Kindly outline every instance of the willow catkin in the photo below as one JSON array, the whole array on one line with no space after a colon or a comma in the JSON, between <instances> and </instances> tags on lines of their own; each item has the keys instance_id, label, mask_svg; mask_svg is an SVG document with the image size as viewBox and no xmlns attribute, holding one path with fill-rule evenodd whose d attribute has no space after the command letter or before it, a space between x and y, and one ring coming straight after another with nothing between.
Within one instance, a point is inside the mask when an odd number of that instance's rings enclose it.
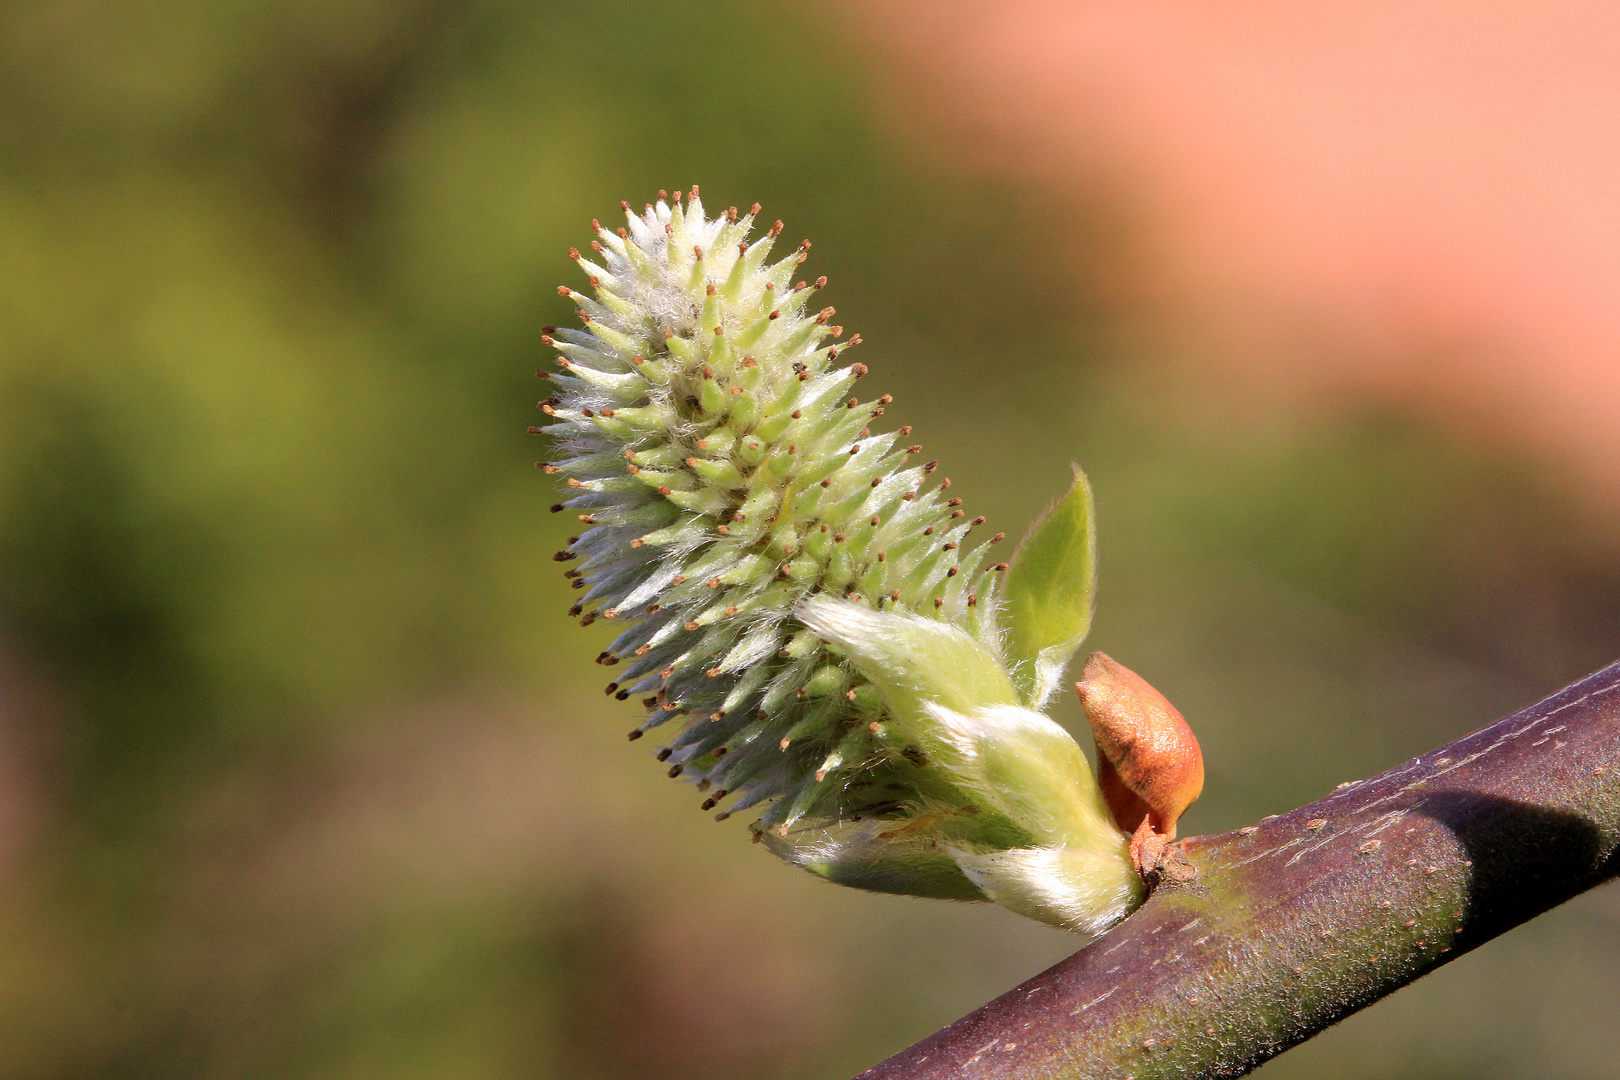
<instances>
[{"instance_id":1,"label":"willow catkin","mask_svg":"<svg viewBox=\"0 0 1620 1080\"><path fill-rule=\"evenodd\" d=\"M584 527L556 556L581 594L569 613L586 625L602 618L624 627L597 661L616 670L608 694L638 701L647 714L629 738L673 730L658 756L672 776L694 781L719 819L765 804L753 830L780 855L837 881L872 889L1006 901L975 867L1040 845L1041 826L1022 821L971 775L972 710L1023 706L1004 665L995 609L1005 562L986 566L989 543L969 539L985 518L970 517L905 427L883 432L888 395L864 402L854 388L868 369L843 357L854 346L818 299L826 279L793 282L811 244L771 261L783 224L751 237L758 207L708 218L694 187L688 200L664 195L615 231L597 225L590 255L571 250L595 296L563 287L584 325L580 330L548 328L544 341L559 353L545 410L557 455L543 466L569 489L555 510L575 515ZM912 665L923 684L973 668L983 676L959 702L961 724L927 714L941 694L908 691L863 657L864 642L879 638L957 653L965 663ZM1119 839L1106 824L1109 859Z\"/></svg>"}]
</instances>

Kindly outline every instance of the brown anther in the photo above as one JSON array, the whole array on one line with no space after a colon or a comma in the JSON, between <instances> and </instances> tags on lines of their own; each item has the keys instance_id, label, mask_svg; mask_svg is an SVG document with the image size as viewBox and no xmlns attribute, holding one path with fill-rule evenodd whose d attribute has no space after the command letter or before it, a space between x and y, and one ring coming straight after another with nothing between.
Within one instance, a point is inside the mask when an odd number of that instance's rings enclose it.
<instances>
[{"instance_id":1,"label":"brown anther","mask_svg":"<svg viewBox=\"0 0 1620 1080\"><path fill-rule=\"evenodd\" d=\"M1203 784L1203 764L1199 744L1181 714L1145 680L1104 654L1096 653L1089 659L1076 689L1097 746L1099 786L1119 828L1132 832L1131 855L1139 870L1146 873L1158 866L1166 846L1176 837L1176 821L1199 795Z\"/></svg>"},{"instance_id":2,"label":"brown anther","mask_svg":"<svg viewBox=\"0 0 1620 1080\"><path fill-rule=\"evenodd\" d=\"M949 542L944 544L942 549L948 551L958 549L958 544L954 542Z\"/></svg>"},{"instance_id":3,"label":"brown anther","mask_svg":"<svg viewBox=\"0 0 1620 1080\"><path fill-rule=\"evenodd\" d=\"M870 519L869 523L875 527L881 524L881 518L877 515L873 515Z\"/></svg>"},{"instance_id":4,"label":"brown anther","mask_svg":"<svg viewBox=\"0 0 1620 1080\"><path fill-rule=\"evenodd\" d=\"M703 257L703 251L700 246L694 245L693 250L695 258L701 260Z\"/></svg>"},{"instance_id":5,"label":"brown anther","mask_svg":"<svg viewBox=\"0 0 1620 1080\"><path fill-rule=\"evenodd\" d=\"M557 289L558 294L565 297L570 297L573 295L573 291L567 286L558 286Z\"/></svg>"},{"instance_id":6,"label":"brown anther","mask_svg":"<svg viewBox=\"0 0 1620 1080\"><path fill-rule=\"evenodd\" d=\"M886 562L886 550L880 550L877 554L877 562Z\"/></svg>"},{"instance_id":7,"label":"brown anther","mask_svg":"<svg viewBox=\"0 0 1620 1080\"><path fill-rule=\"evenodd\" d=\"M559 471L557 466L549 463L537 463L537 465L542 471L548 475L554 475Z\"/></svg>"},{"instance_id":8,"label":"brown anther","mask_svg":"<svg viewBox=\"0 0 1620 1080\"><path fill-rule=\"evenodd\" d=\"M749 212L750 215L758 215L762 205L757 202L751 206Z\"/></svg>"},{"instance_id":9,"label":"brown anther","mask_svg":"<svg viewBox=\"0 0 1620 1080\"><path fill-rule=\"evenodd\" d=\"M926 536L930 536L934 534L936 530L935 526L930 525L924 529L922 535Z\"/></svg>"},{"instance_id":10,"label":"brown anther","mask_svg":"<svg viewBox=\"0 0 1620 1080\"><path fill-rule=\"evenodd\" d=\"M933 606L937 609L943 607L943 598L936 596L933 601Z\"/></svg>"},{"instance_id":11,"label":"brown anther","mask_svg":"<svg viewBox=\"0 0 1620 1080\"><path fill-rule=\"evenodd\" d=\"M768 320L774 321L779 318L781 314L779 310L772 310L768 316Z\"/></svg>"},{"instance_id":12,"label":"brown anther","mask_svg":"<svg viewBox=\"0 0 1620 1080\"><path fill-rule=\"evenodd\" d=\"M719 577L713 577L705 584L710 590L718 588L722 584Z\"/></svg>"},{"instance_id":13,"label":"brown anther","mask_svg":"<svg viewBox=\"0 0 1620 1080\"><path fill-rule=\"evenodd\" d=\"M722 337L724 332L722 326L716 326L714 329L714 336L718 337Z\"/></svg>"},{"instance_id":14,"label":"brown anther","mask_svg":"<svg viewBox=\"0 0 1620 1080\"><path fill-rule=\"evenodd\" d=\"M908 437L912 431L912 426L906 425L898 429L897 435L900 437Z\"/></svg>"},{"instance_id":15,"label":"brown anther","mask_svg":"<svg viewBox=\"0 0 1620 1080\"><path fill-rule=\"evenodd\" d=\"M970 608L976 606L977 601L976 594L970 593L967 598L967 604Z\"/></svg>"},{"instance_id":16,"label":"brown anther","mask_svg":"<svg viewBox=\"0 0 1620 1080\"><path fill-rule=\"evenodd\" d=\"M970 526L973 527L984 524L986 522L987 518L981 515L975 518L970 522Z\"/></svg>"},{"instance_id":17,"label":"brown anther","mask_svg":"<svg viewBox=\"0 0 1620 1080\"><path fill-rule=\"evenodd\" d=\"M899 589L893 589L890 595L891 601L899 601L901 593Z\"/></svg>"},{"instance_id":18,"label":"brown anther","mask_svg":"<svg viewBox=\"0 0 1620 1080\"><path fill-rule=\"evenodd\" d=\"M780 234L784 226L782 221L778 220L771 227L768 231L768 236L773 239Z\"/></svg>"},{"instance_id":19,"label":"brown anther","mask_svg":"<svg viewBox=\"0 0 1620 1080\"><path fill-rule=\"evenodd\" d=\"M701 628L701 624L695 621L689 621L684 624L684 629L689 632L695 632Z\"/></svg>"},{"instance_id":20,"label":"brown anther","mask_svg":"<svg viewBox=\"0 0 1620 1080\"><path fill-rule=\"evenodd\" d=\"M870 484L870 487L876 489L880 484L883 478L879 477L873 479Z\"/></svg>"},{"instance_id":21,"label":"brown anther","mask_svg":"<svg viewBox=\"0 0 1620 1080\"><path fill-rule=\"evenodd\" d=\"M944 490L949 488L953 485L951 479L947 477L940 482L939 489Z\"/></svg>"},{"instance_id":22,"label":"brown anther","mask_svg":"<svg viewBox=\"0 0 1620 1080\"><path fill-rule=\"evenodd\" d=\"M965 516L965 511L958 509L952 511L952 512L949 516L952 520Z\"/></svg>"},{"instance_id":23,"label":"brown anther","mask_svg":"<svg viewBox=\"0 0 1620 1080\"><path fill-rule=\"evenodd\" d=\"M645 733L641 729L636 729L628 732L628 741L635 741L643 737Z\"/></svg>"},{"instance_id":24,"label":"brown anther","mask_svg":"<svg viewBox=\"0 0 1620 1080\"><path fill-rule=\"evenodd\" d=\"M945 505L954 507L955 506L960 506L963 501L959 498L952 498L947 500Z\"/></svg>"},{"instance_id":25,"label":"brown anther","mask_svg":"<svg viewBox=\"0 0 1620 1080\"><path fill-rule=\"evenodd\" d=\"M682 584L688 579L683 575L677 575L676 577L672 578L670 584L673 586L677 586Z\"/></svg>"},{"instance_id":26,"label":"brown anther","mask_svg":"<svg viewBox=\"0 0 1620 1080\"><path fill-rule=\"evenodd\" d=\"M847 539L844 533L838 532L833 535L833 539L835 543L843 543Z\"/></svg>"},{"instance_id":27,"label":"brown anther","mask_svg":"<svg viewBox=\"0 0 1620 1080\"><path fill-rule=\"evenodd\" d=\"M928 462L922 467L925 474L931 473L937 469L939 463L937 459Z\"/></svg>"},{"instance_id":28,"label":"brown anther","mask_svg":"<svg viewBox=\"0 0 1620 1080\"><path fill-rule=\"evenodd\" d=\"M952 566L947 571L946 577L954 577L959 571L959 566Z\"/></svg>"}]
</instances>

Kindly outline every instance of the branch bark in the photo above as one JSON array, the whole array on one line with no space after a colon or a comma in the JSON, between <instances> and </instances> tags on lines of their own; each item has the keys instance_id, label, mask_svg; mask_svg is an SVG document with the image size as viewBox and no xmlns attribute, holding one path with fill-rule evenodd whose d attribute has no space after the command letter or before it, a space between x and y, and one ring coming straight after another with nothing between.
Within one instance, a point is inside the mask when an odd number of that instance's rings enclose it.
<instances>
[{"instance_id":1,"label":"branch bark","mask_svg":"<svg viewBox=\"0 0 1620 1080\"><path fill-rule=\"evenodd\" d=\"M1043 1080L1236 1077L1460 955L1620 872L1620 672L1618 662L1489 727L1366 781L1348 783L1323 800L1232 833L1188 839L1172 847L1149 902L1111 932L1042 974L859 1076L858 1080Z\"/></svg>"}]
</instances>

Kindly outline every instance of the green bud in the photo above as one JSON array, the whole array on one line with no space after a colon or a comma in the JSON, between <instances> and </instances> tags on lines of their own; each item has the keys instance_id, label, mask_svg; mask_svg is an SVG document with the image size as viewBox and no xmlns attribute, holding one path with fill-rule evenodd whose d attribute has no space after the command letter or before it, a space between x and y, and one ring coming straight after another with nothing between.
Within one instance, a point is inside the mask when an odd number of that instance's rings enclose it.
<instances>
[{"instance_id":1,"label":"green bud","mask_svg":"<svg viewBox=\"0 0 1620 1080\"><path fill-rule=\"evenodd\" d=\"M721 819L748 807L764 807L754 831L779 855L837 882L882 891L995 901L1044 921L1091 932L1122 916L1141 889L1079 749L1060 727L1024 707L1042 702L1089 623L1092 532L1083 478L1026 540L1003 597L1004 563L986 568L987 545L969 544L973 520L900 442L909 431L872 433L890 397L863 404L852 387L865 365L837 366L859 336L839 343L817 296L825 282L791 284L809 246L768 263L781 224L749 243L753 214L706 217L695 188L688 203L661 198L618 233L599 227L591 260L576 254L598 297L562 290L580 307L584 330L549 330L545 340L563 355L545 410L558 454L546 469L568 479L565 508L586 526L559 556L583 592L570 615L612 619L621 631L599 658L614 671L609 694L640 699L648 713L631 738L678 720L676 733L657 754L672 775L698 782Z\"/></svg>"}]
</instances>

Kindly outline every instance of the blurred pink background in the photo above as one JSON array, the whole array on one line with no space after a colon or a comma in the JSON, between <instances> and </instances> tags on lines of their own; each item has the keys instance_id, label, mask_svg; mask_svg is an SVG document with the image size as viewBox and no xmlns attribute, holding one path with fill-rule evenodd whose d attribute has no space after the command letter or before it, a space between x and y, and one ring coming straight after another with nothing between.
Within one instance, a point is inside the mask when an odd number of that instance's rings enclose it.
<instances>
[{"instance_id":1,"label":"blurred pink background","mask_svg":"<svg viewBox=\"0 0 1620 1080\"><path fill-rule=\"evenodd\" d=\"M1607 511L1620 502L1620 6L1576 0L1518 3L1367 0L1331 5L1235 0L1220 2L882 1L845 5L858 36L884 52L897 128L923 121L976 168L1038 182L1057 195L1053 217L1063 221L1063 193L1110 194L1128 217L1139 258L1128 301L1150 305L1167 351L1228 377L1241 372L1246 392L1388 395L1450 417L1486 422L1600 489Z\"/></svg>"}]
</instances>

